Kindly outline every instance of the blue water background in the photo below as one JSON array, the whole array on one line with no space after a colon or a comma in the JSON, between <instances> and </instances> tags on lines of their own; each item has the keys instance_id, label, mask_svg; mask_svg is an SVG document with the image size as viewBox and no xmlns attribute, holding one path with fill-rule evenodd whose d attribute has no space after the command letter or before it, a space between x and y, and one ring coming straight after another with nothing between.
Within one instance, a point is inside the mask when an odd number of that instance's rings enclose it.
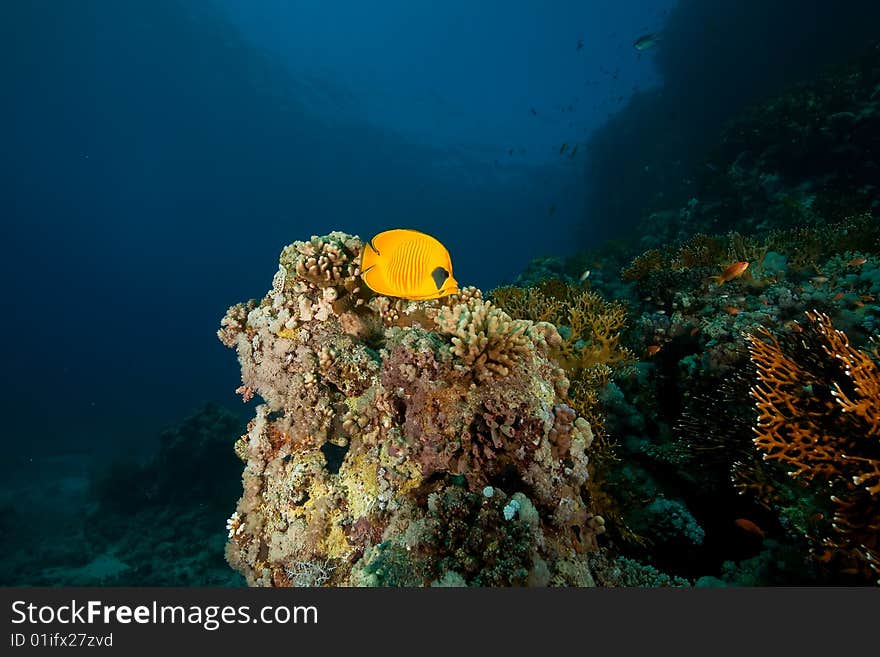
<instances>
[{"instance_id":1,"label":"blue water background","mask_svg":"<svg viewBox=\"0 0 880 657\"><path fill-rule=\"evenodd\" d=\"M652 1L640 0L310 2L274 0L84 0L73 2L30 0L0 5L3 88L0 198L3 220L2 272L6 293L2 411L4 467L35 475L48 456L70 454L97 459L115 453L135 454L151 449L158 431L207 399L240 409L236 358L213 337L227 306L266 293L284 244L337 229L367 237L388 227L407 226L429 231L449 245L458 281L487 289L511 281L534 256L570 254L633 229L645 198L686 196L687 167L698 161L706 141L733 111L856 51L871 34L876 3ZM664 178L651 173L654 138L664 135L669 123L692 127L680 144L682 170ZM638 53L632 41L650 31L663 33L658 47ZM676 11L690 18L666 29Z\"/></svg>"}]
</instances>

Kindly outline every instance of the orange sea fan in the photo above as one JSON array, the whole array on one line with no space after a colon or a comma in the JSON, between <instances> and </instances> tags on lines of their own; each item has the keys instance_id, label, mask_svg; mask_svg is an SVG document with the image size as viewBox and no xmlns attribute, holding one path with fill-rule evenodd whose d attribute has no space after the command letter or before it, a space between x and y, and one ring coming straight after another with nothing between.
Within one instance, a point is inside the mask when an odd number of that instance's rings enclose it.
<instances>
[{"instance_id":1,"label":"orange sea fan","mask_svg":"<svg viewBox=\"0 0 880 657\"><path fill-rule=\"evenodd\" d=\"M827 315L814 311L806 313L809 322L793 337L778 338L765 329L747 337L751 358L757 370L757 382L751 389L758 413L753 442L765 460L778 462L788 469L788 475L814 486L816 493L826 497L834 511L828 535L813 537L815 559L825 564L835 558L841 561L841 571L880 575L880 427L880 369L876 356L853 347L845 333L836 329Z\"/></svg>"}]
</instances>

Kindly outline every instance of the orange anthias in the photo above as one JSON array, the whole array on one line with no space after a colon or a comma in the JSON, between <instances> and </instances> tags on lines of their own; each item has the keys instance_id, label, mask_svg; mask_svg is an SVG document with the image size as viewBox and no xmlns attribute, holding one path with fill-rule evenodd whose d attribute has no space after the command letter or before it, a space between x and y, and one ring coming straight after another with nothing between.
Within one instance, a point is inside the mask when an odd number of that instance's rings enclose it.
<instances>
[{"instance_id":1,"label":"orange anthias","mask_svg":"<svg viewBox=\"0 0 880 657\"><path fill-rule=\"evenodd\" d=\"M743 530L763 539L765 535L762 529L752 521L746 518L739 518L735 520L735 524Z\"/></svg>"},{"instance_id":2,"label":"orange anthias","mask_svg":"<svg viewBox=\"0 0 880 657\"><path fill-rule=\"evenodd\" d=\"M710 280L713 280L717 282L719 286L734 279L742 276L749 266L749 262L745 261L737 261L726 267L720 275L710 277Z\"/></svg>"}]
</instances>

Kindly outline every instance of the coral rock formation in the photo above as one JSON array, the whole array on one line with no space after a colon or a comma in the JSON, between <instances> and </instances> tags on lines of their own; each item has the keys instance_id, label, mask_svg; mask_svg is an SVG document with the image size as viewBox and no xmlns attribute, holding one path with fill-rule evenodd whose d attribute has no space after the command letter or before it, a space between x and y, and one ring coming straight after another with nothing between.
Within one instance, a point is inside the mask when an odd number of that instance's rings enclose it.
<instances>
[{"instance_id":1,"label":"coral rock formation","mask_svg":"<svg viewBox=\"0 0 880 657\"><path fill-rule=\"evenodd\" d=\"M605 525L601 517L592 515L586 506L587 453L593 438L589 424L565 404L569 381L549 352L562 341L553 324L513 319L471 287L443 300L416 302L375 296L360 282L358 264L362 243L355 237L337 232L285 247L271 291L262 299L231 307L222 321L218 337L239 354L243 399L257 394L263 399L235 451L245 463L242 497L228 524L227 560L254 586L350 585L592 585L587 559Z\"/></svg>"}]
</instances>

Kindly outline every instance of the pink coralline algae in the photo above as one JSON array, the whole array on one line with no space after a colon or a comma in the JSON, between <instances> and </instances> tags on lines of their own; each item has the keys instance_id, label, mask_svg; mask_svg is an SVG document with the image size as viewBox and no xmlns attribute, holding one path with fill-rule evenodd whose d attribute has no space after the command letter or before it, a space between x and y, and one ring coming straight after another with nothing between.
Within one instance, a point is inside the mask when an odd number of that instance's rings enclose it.
<instances>
[{"instance_id":1,"label":"pink coralline algae","mask_svg":"<svg viewBox=\"0 0 880 657\"><path fill-rule=\"evenodd\" d=\"M219 339L237 351L242 373L241 395L263 399L235 450L244 463L243 494L228 524L227 560L255 586L593 585L586 555L596 550L596 536L604 531L604 519L589 512L586 492L588 451L593 438L589 424L566 405L569 381L552 356L561 339L553 324L513 319L469 287L445 299L417 302L374 295L359 279L360 239L336 232L285 247L271 288L263 299L232 306L222 320Z\"/></svg>"}]
</instances>

